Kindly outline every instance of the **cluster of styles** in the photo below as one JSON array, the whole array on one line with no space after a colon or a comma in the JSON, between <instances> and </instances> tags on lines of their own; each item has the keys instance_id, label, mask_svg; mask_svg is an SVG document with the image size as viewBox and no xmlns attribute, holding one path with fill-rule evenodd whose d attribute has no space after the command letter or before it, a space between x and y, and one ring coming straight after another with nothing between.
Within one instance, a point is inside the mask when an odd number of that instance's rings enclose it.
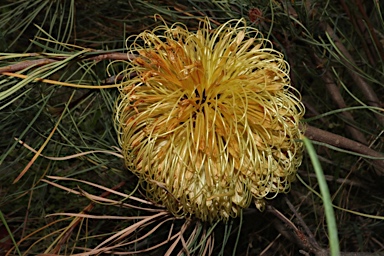
<instances>
[{"instance_id":1,"label":"cluster of styles","mask_svg":"<svg viewBox=\"0 0 384 256\"><path fill-rule=\"evenodd\" d=\"M290 85L289 66L281 53L273 49L271 42L263 38L259 31L247 25L243 19L229 21L215 28L206 18L193 33L183 23L176 23L170 26L164 24L151 31L145 31L134 37L128 38L130 56L134 56L124 73L125 77L120 87L120 95L116 107L116 126L126 165L137 176L149 199L164 206L174 215L180 217L195 216L204 221L227 220L240 214L241 209L248 208L253 201L259 209L263 208L266 199L273 199L278 193L287 192L302 160L303 145L300 140L302 136L299 124L304 112L299 93Z\"/></svg>"}]
</instances>

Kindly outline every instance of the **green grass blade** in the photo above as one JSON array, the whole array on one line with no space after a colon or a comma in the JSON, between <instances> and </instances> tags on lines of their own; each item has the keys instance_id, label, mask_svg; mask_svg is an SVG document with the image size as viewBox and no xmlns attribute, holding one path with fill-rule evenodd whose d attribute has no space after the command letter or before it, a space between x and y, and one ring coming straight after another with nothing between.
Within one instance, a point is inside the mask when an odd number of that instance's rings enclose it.
<instances>
[{"instance_id":1,"label":"green grass blade","mask_svg":"<svg viewBox=\"0 0 384 256\"><path fill-rule=\"evenodd\" d=\"M1 210L0 211L0 219L3 223L3 225L4 225L6 229L9 234L12 241L18 254L19 255L21 256L22 255L13 236L12 233L12 232L9 227L3 214Z\"/></svg>"},{"instance_id":2,"label":"green grass blade","mask_svg":"<svg viewBox=\"0 0 384 256\"><path fill-rule=\"evenodd\" d=\"M328 231L329 238L330 250L332 256L336 256L340 254L338 235L338 232L334 213L332 205L332 202L327 183L320 163L315 150L311 142L308 138L304 138L303 140L308 153L314 168L317 178L324 205L326 219Z\"/></svg>"}]
</instances>

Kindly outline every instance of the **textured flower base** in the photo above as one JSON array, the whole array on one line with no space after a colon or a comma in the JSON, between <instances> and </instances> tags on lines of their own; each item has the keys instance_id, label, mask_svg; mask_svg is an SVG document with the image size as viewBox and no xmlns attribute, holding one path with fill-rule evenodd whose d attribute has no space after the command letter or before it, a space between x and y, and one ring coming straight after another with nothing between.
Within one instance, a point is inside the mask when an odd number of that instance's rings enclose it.
<instances>
[{"instance_id":1,"label":"textured flower base","mask_svg":"<svg viewBox=\"0 0 384 256\"><path fill-rule=\"evenodd\" d=\"M149 198L163 205L176 216L194 215L204 221L211 221L236 217L241 209L249 206L254 200L258 207L263 207L264 198L271 199L281 192L287 192L302 158L301 132L299 128L299 121L304 112L299 93L290 86L289 67L282 54L272 49L271 43L254 28L247 27L244 20L232 20L214 29L206 18L196 32L191 32L181 23L159 26L153 31L145 31L128 41L135 40L129 47L129 53L138 56L132 60L124 74L126 78L120 87L121 95L117 103L117 128L127 167L138 176Z\"/></svg>"}]
</instances>

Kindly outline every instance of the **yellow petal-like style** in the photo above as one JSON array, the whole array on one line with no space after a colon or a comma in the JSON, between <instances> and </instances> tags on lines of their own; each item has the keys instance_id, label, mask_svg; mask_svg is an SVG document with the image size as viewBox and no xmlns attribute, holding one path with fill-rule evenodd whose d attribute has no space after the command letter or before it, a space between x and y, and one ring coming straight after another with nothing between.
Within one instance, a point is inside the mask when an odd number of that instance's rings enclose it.
<instances>
[{"instance_id":1,"label":"yellow petal-like style","mask_svg":"<svg viewBox=\"0 0 384 256\"><path fill-rule=\"evenodd\" d=\"M163 205L176 216L186 217L193 215L204 221L226 220L230 217L236 217L242 208L246 208L254 201L259 209L263 208L264 199L274 198L278 193L287 192L302 158L301 131L298 124L304 113L299 93L290 85L289 66L282 54L272 48L272 44L262 36L258 30L247 26L243 19L229 21L213 30L207 18L196 32L191 32L182 23L176 23L171 26L163 25L127 40L132 43L129 47L129 53L136 56L124 72L126 78L121 84L116 109L116 126L126 165L137 176L150 199Z\"/></svg>"}]
</instances>

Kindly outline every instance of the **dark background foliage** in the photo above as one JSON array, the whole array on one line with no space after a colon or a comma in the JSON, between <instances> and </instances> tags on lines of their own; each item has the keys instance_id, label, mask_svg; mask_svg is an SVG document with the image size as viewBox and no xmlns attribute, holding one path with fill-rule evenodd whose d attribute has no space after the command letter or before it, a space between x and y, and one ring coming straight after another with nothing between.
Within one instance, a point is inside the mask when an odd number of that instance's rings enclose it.
<instances>
[{"instance_id":1,"label":"dark background foliage","mask_svg":"<svg viewBox=\"0 0 384 256\"><path fill-rule=\"evenodd\" d=\"M46 216L55 213L87 213L100 216L142 216L143 212L109 203L92 203L92 195L103 195L105 190L79 181L90 182L143 198L142 191L136 189L137 179L125 169L123 161L114 155L93 153L69 159L65 158L74 154L98 150L118 152L113 116L117 90L63 87L32 78L43 78L56 81L87 85L113 84L113 78L125 67L124 60L117 61L113 54L126 55L125 39L146 29L152 29L163 22L154 18L154 14L160 14L167 23L183 22L192 30L197 28L200 19L207 15L215 26L233 18L244 18L271 40L275 48L284 54L291 67L291 83L301 92L306 109L306 136L313 140L327 180L334 205L341 251L363 255L384 253L383 190L384 162L382 158L384 123L383 109L384 51L384 7L382 1L345 0L327 1L250 0L144 1L9 0L0 2L0 156L0 253L9 255L46 253L66 255L83 252L95 247L111 235L132 225L139 220L83 219L71 227L73 219L63 216ZM245 210L243 218L234 220L227 224L219 223L214 230L215 240L213 255L277 255L322 254L328 249L328 235L322 200L317 194L318 182L309 159L306 155L290 193L269 202L266 210L260 214L254 206ZM123 254L129 251L141 250L162 241L171 228L181 230L184 220L174 220L165 224L139 243L119 247L114 251ZM27 145L37 150L49 139L41 154L48 156L64 157L64 161L38 157L18 182L13 182L36 155ZM188 237L197 226L210 231L210 226L192 219L184 236ZM132 241L151 230L149 225L126 237L124 241ZM150 252L159 256L170 248L172 241ZM122 199L114 193L103 196L121 204ZM31 79L15 78L4 72L24 74ZM46 181L80 192L75 195ZM26 64L17 70L6 69L19 63ZM55 177L73 178L77 180L61 180ZM183 249L180 242L174 251ZM53 60L48 63L38 62L47 59ZM22 140L25 144L21 145L15 138Z\"/></svg>"}]
</instances>

